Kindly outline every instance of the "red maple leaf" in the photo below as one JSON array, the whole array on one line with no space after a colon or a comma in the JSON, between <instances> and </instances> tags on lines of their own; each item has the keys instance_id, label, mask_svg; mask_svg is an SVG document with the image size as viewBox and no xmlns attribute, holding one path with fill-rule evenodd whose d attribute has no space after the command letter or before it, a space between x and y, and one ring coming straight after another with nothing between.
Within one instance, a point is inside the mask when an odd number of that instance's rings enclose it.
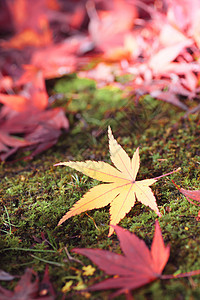
<instances>
[{"instance_id":1,"label":"red maple leaf","mask_svg":"<svg viewBox=\"0 0 200 300\"><path fill-rule=\"evenodd\" d=\"M131 233L127 230L122 229L120 226L113 226L119 239L121 248L124 254L123 256L109 251L96 249L80 249L76 248L71 251L87 256L90 259L101 269L109 275L115 275L114 277L107 279L88 288L87 291L92 291L110 289L118 289L118 291L112 294L111 297L117 296L123 293L130 293L131 290L138 288L159 278L163 279L167 279L181 277L185 277L200 274L200 270L179 274L178 276L172 275L161 275L170 255L170 246L165 247L160 227L158 221L156 221L155 228L155 232L151 248L151 251L143 241L139 239L136 235Z\"/></svg>"},{"instance_id":2,"label":"red maple leaf","mask_svg":"<svg viewBox=\"0 0 200 300\"><path fill-rule=\"evenodd\" d=\"M129 33L133 26L137 15L137 11L135 5L130 4L123 0L114 0L109 2L104 1L105 10L99 10L97 11L93 2L94 1L87 1L87 9L90 20L88 28L89 33L94 44L97 48L104 52L104 58L113 60L117 59L119 60L124 57L129 57L129 52L125 44L128 37Z\"/></svg>"}]
</instances>

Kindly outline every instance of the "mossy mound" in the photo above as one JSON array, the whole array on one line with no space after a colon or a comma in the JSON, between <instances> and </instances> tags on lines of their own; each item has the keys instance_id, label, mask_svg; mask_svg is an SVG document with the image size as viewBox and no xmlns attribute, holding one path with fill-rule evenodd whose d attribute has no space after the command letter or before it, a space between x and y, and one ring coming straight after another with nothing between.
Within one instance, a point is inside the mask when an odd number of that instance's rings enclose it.
<instances>
[{"instance_id":1,"label":"mossy mound","mask_svg":"<svg viewBox=\"0 0 200 300\"><path fill-rule=\"evenodd\" d=\"M31 161L23 161L2 163L0 168L1 220L0 226L1 232L0 248L1 252L1 269L14 274L21 275L27 266L42 274L47 263L50 267L50 276L56 290L60 291L65 285L66 298L83 299L89 294L78 295L77 290L90 285L104 278L103 272L94 266L96 270L93 275L85 275L83 265L69 258L68 251L73 258L80 259L85 266L92 264L87 258L70 253L71 249L75 247L85 247L107 249L120 253L119 243L115 235L108 238L109 211L108 207L83 213L68 220L62 225L57 227L58 221L83 194L99 182L68 168L52 166L59 161L76 160L83 161L88 159L95 160L102 160L110 163L107 133L107 125L111 126L114 136L130 156L139 145L141 165L137 179L142 179L155 177L181 167L181 171L170 176L162 179L152 186L159 208L163 215L159 220L165 242L171 244L171 255L164 274L186 272L200 268L199 255L200 233L200 222L196 219L198 212L198 207L190 204L184 196L180 194L171 181L172 178L178 185L186 189L200 189L200 147L200 125L198 112L184 119L184 113L169 104L158 101L148 96L144 97L136 104L132 98L124 98L122 92L112 87L97 89L94 82L90 80L80 79L73 76L57 81L52 91L52 97L56 96L57 100L54 105L62 106L65 110L71 125L69 133L63 135L55 146ZM155 282L134 292L134 299L193 299L200 299L200 275L189 279L181 279ZM155 213L138 202L120 223L122 227L127 228L145 241L147 245L151 245L154 232ZM109 291L90 294L90 299L107 299ZM3 285L9 288L13 288L15 281ZM119 299L125 299L122 295Z\"/></svg>"}]
</instances>

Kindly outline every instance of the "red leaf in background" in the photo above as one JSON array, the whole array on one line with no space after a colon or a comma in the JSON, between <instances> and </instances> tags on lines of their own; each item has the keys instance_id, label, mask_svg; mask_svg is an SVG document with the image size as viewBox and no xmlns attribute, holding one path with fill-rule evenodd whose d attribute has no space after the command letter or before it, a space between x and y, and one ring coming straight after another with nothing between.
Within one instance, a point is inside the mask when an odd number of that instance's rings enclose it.
<instances>
[{"instance_id":1,"label":"red leaf in background","mask_svg":"<svg viewBox=\"0 0 200 300\"><path fill-rule=\"evenodd\" d=\"M179 96L185 96L191 99L196 97L199 92L199 79L200 67L198 62L200 38L199 29L200 1L196 0L174 1L168 0L164 2L150 1L146 2L118 0L107 1L103 0L99 1L82 1L78 0L73 3L71 1L37 0L33 2L25 0L8 0L3 20L8 18L9 12L12 17L10 23L14 23L15 34L10 41L3 38L2 41L4 46L16 47L21 50L17 51L12 48L2 50L2 59L0 65L2 69L2 75L12 76L14 82L17 77L16 85L20 82L24 84L31 80L32 70L26 68L25 72L20 79L23 64L31 65L43 71L44 78L48 79L62 76L76 71L93 59L99 58L95 62L96 69L81 74L96 79L99 84L120 84L115 81L117 77L129 73L135 78L128 84L121 84L121 88L125 88L134 90L136 99L145 94L152 88L155 92L151 95L159 99L173 104L185 110L189 109L180 101ZM109 63L108 67L111 71L111 75L107 81L102 74L107 66L98 68L98 63ZM163 83L162 89L153 88L157 81ZM26 51L22 50L26 45ZM3 92L4 87L0 85Z\"/></svg>"},{"instance_id":2,"label":"red leaf in background","mask_svg":"<svg viewBox=\"0 0 200 300\"><path fill-rule=\"evenodd\" d=\"M0 97L0 102L7 106L8 107L16 111L24 111L27 103L27 99L25 97L18 95L14 95L2 94L1 92Z\"/></svg>"},{"instance_id":3,"label":"red leaf in background","mask_svg":"<svg viewBox=\"0 0 200 300\"><path fill-rule=\"evenodd\" d=\"M89 78L93 79L97 81L97 86L100 87L101 87L109 83L112 83L114 80L113 70L115 70L113 67L102 62L103 63L100 63L95 67L93 69L86 71L80 71L79 73L79 77L88 78Z\"/></svg>"},{"instance_id":4,"label":"red leaf in background","mask_svg":"<svg viewBox=\"0 0 200 300\"><path fill-rule=\"evenodd\" d=\"M187 38L180 30L179 31L175 25L173 27L172 24L165 23L164 26L163 25L160 32L159 39L160 41L163 46L169 46L174 45L176 44L184 41L188 39Z\"/></svg>"},{"instance_id":5,"label":"red leaf in background","mask_svg":"<svg viewBox=\"0 0 200 300\"><path fill-rule=\"evenodd\" d=\"M111 294L111 298L115 297L123 293L130 295L130 291L136 289L157 279L171 279L191 276L200 274L200 270L197 270L186 273L182 273L178 275L161 275L162 272L168 260L170 253L170 246L165 247L160 227L158 221L155 222L155 233L150 251L144 242L145 241L140 240L136 235L131 233L127 230L122 229L120 226L112 226L116 232L124 255L120 255L109 251L96 249L90 249L82 248L84 249L74 248L72 251L86 256L90 259L101 269L108 275L113 275L115 276L104 281L96 284L86 289L87 291L91 291L111 289L118 289L116 293Z\"/></svg>"},{"instance_id":6,"label":"red leaf in background","mask_svg":"<svg viewBox=\"0 0 200 300\"><path fill-rule=\"evenodd\" d=\"M52 34L49 27L49 19L51 14L51 10L59 9L59 5L56 1L40 0L31 1L23 0L17 0L13 1L9 0L7 2L9 8L12 15L12 21L14 25L15 35L8 41L3 41L1 44L2 47L8 48L12 48L21 49L28 46L38 47L48 45L52 42ZM49 4L51 2L57 3L57 7Z\"/></svg>"},{"instance_id":7,"label":"red leaf in background","mask_svg":"<svg viewBox=\"0 0 200 300\"><path fill-rule=\"evenodd\" d=\"M36 272L31 269L27 268L24 274L18 282L13 291L8 290L0 286L0 300L18 300L16 299L23 300L54 300L55 298L55 293L49 279L48 272L48 268L46 268L45 273L43 279L43 280L40 285L39 282L39 278Z\"/></svg>"},{"instance_id":8,"label":"red leaf in background","mask_svg":"<svg viewBox=\"0 0 200 300\"><path fill-rule=\"evenodd\" d=\"M170 92L168 92L156 91L149 94L151 95L151 96L164 101L172 104L177 106L178 107L179 107L184 110L187 110L187 106L179 100L175 93L173 92L168 91Z\"/></svg>"},{"instance_id":9,"label":"red leaf in background","mask_svg":"<svg viewBox=\"0 0 200 300\"><path fill-rule=\"evenodd\" d=\"M36 155L46 150L54 145L57 141L61 133L61 128L67 131L69 127L69 124L62 109L58 108L42 111L36 110L31 112L31 111L20 112L18 113L5 107L5 108L1 110L0 121L3 115L6 119L0 126L0 159L5 160L11 155L16 152L20 148L24 148L24 150L34 150L31 154L27 159L32 159ZM10 134L23 134L24 138L18 138Z\"/></svg>"},{"instance_id":10,"label":"red leaf in background","mask_svg":"<svg viewBox=\"0 0 200 300\"><path fill-rule=\"evenodd\" d=\"M2 270L0 270L0 280L7 281L8 281L12 280L16 277Z\"/></svg>"},{"instance_id":11,"label":"red leaf in background","mask_svg":"<svg viewBox=\"0 0 200 300\"><path fill-rule=\"evenodd\" d=\"M194 203L194 202L190 200L191 199L198 202L200 202L200 190L186 190L182 188L179 188L176 183L172 180L173 183L176 187L186 198L189 202L195 205L200 206L200 204L196 203ZM189 197L190 199L188 199Z\"/></svg>"},{"instance_id":12,"label":"red leaf in background","mask_svg":"<svg viewBox=\"0 0 200 300\"><path fill-rule=\"evenodd\" d=\"M182 188L181 187L180 192L187 198L191 198L193 200L200 202L200 190L186 190ZM193 203L193 204L198 205L198 204ZM200 207L200 204L199 205Z\"/></svg>"},{"instance_id":13,"label":"red leaf in background","mask_svg":"<svg viewBox=\"0 0 200 300\"><path fill-rule=\"evenodd\" d=\"M39 279L36 273L31 269L26 269L24 276L23 274L22 276L15 288L13 292L9 290L7 290L0 286L1 297L0 299L3 300L13 299L30 300L34 299L37 295L39 280ZM33 279L33 277L35 277L34 281L32 281Z\"/></svg>"},{"instance_id":14,"label":"red leaf in background","mask_svg":"<svg viewBox=\"0 0 200 300\"><path fill-rule=\"evenodd\" d=\"M170 22L181 30L186 32L189 31L189 32L193 29L195 22L196 24L196 19L199 12L199 1L197 0L183 0L185 1L179 0L174 1L170 0L166 0L168 8L167 15L168 19Z\"/></svg>"},{"instance_id":15,"label":"red leaf in background","mask_svg":"<svg viewBox=\"0 0 200 300\"><path fill-rule=\"evenodd\" d=\"M44 32L40 33L40 34L31 29L26 29L21 33L17 34L12 38L8 41L5 41L1 42L1 47L5 48L9 48L22 49L27 46L40 47L45 46L50 44L51 40L51 34L49 29L46 29ZM48 23L44 20L43 19L44 27L48 28ZM45 24L46 22L46 26Z\"/></svg>"},{"instance_id":16,"label":"red leaf in background","mask_svg":"<svg viewBox=\"0 0 200 300\"><path fill-rule=\"evenodd\" d=\"M199 82L200 72L199 56L200 34L199 28L200 4L199 0L182 0L151 1L101 0L96 1L76 0L75 2L54 0L9 0L5 3L0 0L0 4L3 9L0 13L0 24L2 29L1 40L2 47L0 65L0 100L5 106L0 113L1 149L4 159L23 145L37 145L37 150L46 148L55 143L60 132L54 123L43 125L41 118L45 115L48 99L45 89L44 80L62 76L74 72L80 71L82 67L89 63L92 59L96 59L95 66L92 70L80 72L81 76L88 76L95 79L99 85L114 84L133 95L136 100L146 93L161 100L171 103L184 110L188 109L179 96L183 96L190 99L197 98L200 90ZM128 83L123 84L115 80L124 74L131 74L133 79ZM62 114L62 123L65 129L69 127L62 112L55 111L54 122L56 113ZM21 140L9 134L20 134ZM14 96L12 88L17 88L18 93ZM44 137L43 145L36 143ZM26 119L31 111L30 121ZM37 115L34 122L33 114ZM51 132L48 138L50 127Z\"/></svg>"},{"instance_id":17,"label":"red leaf in background","mask_svg":"<svg viewBox=\"0 0 200 300\"><path fill-rule=\"evenodd\" d=\"M165 69L165 67L177 57L184 48L192 45L193 43L194 42L190 39L188 39L181 42L171 46L166 47L163 49L159 50L159 52L154 54L150 60L149 62L149 66L153 69L155 73L163 72L163 69Z\"/></svg>"},{"instance_id":18,"label":"red leaf in background","mask_svg":"<svg viewBox=\"0 0 200 300\"><path fill-rule=\"evenodd\" d=\"M97 12L93 1L87 1L87 8L90 19L90 21L88 29L95 46L104 51L104 57L113 59L112 56L118 48L124 46L125 38L134 25L135 19L137 15L137 11L134 5L130 4L123 0L114 0L106 3L104 0L104 4L108 10L100 10Z\"/></svg>"},{"instance_id":19,"label":"red leaf in background","mask_svg":"<svg viewBox=\"0 0 200 300\"><path fill-rule=\"evenodd\" d=\"M31 64L42 70L46 79L49 79L62 76L74 72L76 69L77 63L77 59L76 55L80 46L81 39L76 38L71 39L66 41L59 44L51 45L47 48L42 49L38 49L33 55L31 60Z\"/></svg>"},{"instance_id":20,"label":"red leaf in background","mask_svg":"<svg viewBox=\"0 0 200 300\"><path fill-rule=\"evenodd\" d=\"M61 32L63 30L70 31L69 25L70 26L77 28L79 27L85 16L86 11L83 4L79 3L73 4L71 9L70 5L66 5L66 10L64 10L65 3L60 2L56 0L37 0L33 1L23 0L8 0L8 6L10 10L12 17L12 22L14 23L15 35L8 41L3 41L2 44L3 47L10 48L22 49L27 46L38 47L49 46L54 43L53 38L58 32L54 33L54 29L60 28ZM59 24L59 26L50 26L54 23ZM66 4L70 4L68 0Z\"/></svg>"},{"instance_id":21,"label":"red leaf in background","mask_svg":"<svg viewBox=\"0 0 200 300\"><path fill-rule=\"evenodd\" d=\"M33 108L35 108L42 111L43 110L47 107L48 103L48 95L46 91L45 81L43 75L42 71L36 71L36 72L33 77L31 82L27 84L27 89L29 100L29 105L27 108L27 110Z\"/></svg>"},{"instance_id":22,"label":"red leaf in background","mask_svg":"<svg viewBox=\"0 0 200 300\"><path fill-rule=\"evenodd\" d=\"M40 19L46 17L46 20L49 20L53 18L53 13L59 10L60 9L59 2L56 0L37 0L33 1L21 0L9 0L7 1L9 9L12 15L12 19L14 23L14 27L17 32L23 32L23 30L28 29L26 28L32 29L37 32L44 29L43 26L44 25L41 20L43 19Z\"/></svg>"},{"instance_id":23,"label":"red leaf in background","mask_svg":"<svg viewBox=\"0 0 200 300\"><path fill-rule=\"evenodd\" d=\"M165 247L158 221L156 222L155 233L151 249L151 252L143 241L138 238L135 234L131 234L128 230L125 230L118 226L113 226L119 239L121 248L124 253L124 256L109 251L94 249L80 249L76 248L72 251L86 256L90 259L109 275L117 275L117 276L96 284L88 288L88 291L111 289L118 289L118 291L112 295L116 296L126 292L140 287L155 280L161 276L161 273L165 266L169 257L170 251L169 246Z\"/></svg>"},{"instance_id":24,"label":"red leaf in background","mask_svg":"<svg viewBox=\"0 0 200 300\"><path fill-rule=\"evenodd\" d=\"M21 95L16 95L0 94L0 102L14 110L19 112L26 111L30 110L30 111L34 109L43 110L47 107L48 103L48 95L46 91L45 82L43 76L42 71L39 70L35 68L30 71L32 72L31 73L29 79L29 83L25 86L21 93Z\"/></svg>"},{"instance_id":25,"label":"red leaf in background","mask_svg":"<svg viewBox=\"0 0 200 300\"><path fill-rule=\"evenodd\" d=\"M0 160L6 160L11 155L16 152L19 148L26 147L25 150L33 150L32 154L26 158L30 158L49 148L57 142L57 140L61 133L61 128L68 130L69 124L62 109L58 108L52 109L46 109L48 104L48 95L46 91L44 79L41 71L36 71L32 73L32 79L29 83L25 85L21 93L22 95L12 95L0 94L0 102L4 103L5 106L1 109L0 116ZM16 135L20 134L20 138L12 134Z\"/></svg>"},{"instance_id":26,"label":"red leaf in background","mask_svg":"<svg viewBox=\"0 0 200 300\"><path fill-rule=\"evenodd\" d=\"M2 76L2 79L0 75L0 92L7 92L12 89L13 83L13 81L11 77L9 76Z\"/></svg>"}]
</instances>

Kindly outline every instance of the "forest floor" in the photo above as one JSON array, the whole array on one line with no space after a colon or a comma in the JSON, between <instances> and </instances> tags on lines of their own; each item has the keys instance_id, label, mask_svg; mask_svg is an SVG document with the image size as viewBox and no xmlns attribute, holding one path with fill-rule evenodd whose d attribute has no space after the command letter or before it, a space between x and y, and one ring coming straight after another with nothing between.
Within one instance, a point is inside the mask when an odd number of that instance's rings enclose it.
<instances>
[{"instance_id":1,"label":"forest floor","mask_svg":"<svg viewBox=\"0 0 200 300\"><path fill-rule=\"evenodd\" d=\"M1 269L14 275L22 275L27 267L32 268L42 277L47 263L49 267L49 275L55 289L59 294L57 299L62 299L61 290L65 293L67 299L107 299L110 291L103 291L89 294L85 293L79 294L78 290L91 285L105 278L104 273L100 270L87 258L70 252L74 247L79 248L87 247L92 248L106 249L117 253L121 253L119 242L115 234L108 238L109 222L109 207L93 210L73 217L58 227L58 222L65 213L93 186L98 184L98 182L74 170L62 166L53 167L55 163L72 160L77 161L93 160L111 163L109 155L107 129L110 124L114 136L126 152L132 156L137 147L140 146L140 154L141 164L137 179L153 178L181 167L181 171L161 179L152 186L162 216L159 220L165 244L170 244L171 250L169 260L163 274L180 273L200 269L199 251L200 239L200 223L197 217L199 208L187 201L174 185L171 180L175 181L178 186L188 190L200 189L200 116L198 112L185 117L184 112L172 105L154 99L147 95L135 104L134 97L124 98L123 93L116 88L110 87L98 89L93 80L79 79L74 76L70 76L48 84L51 94L57 97L56 106L63 107L70 122L70 129L68 133L63 134L56 145L29 161L20 160L20 156L28 155L29 153L18 154L17 161L2 162L0 168L0 192L1 200L0 204L1 214L0 228L1 232L0 249L2 259ZM134 299L144 300L155 299L177 300L188 299L200 299L200 275L188 279L158 280L133 292ZM121 221L119 225L133 232L150 247L154 232L154 224L157 217L153 210L137 202L131 210ZM4 283L4 287L12 290L18 280ZM95 270L91 267L85 268L92 272L86 272L84 266L93 266ZM190 102L186 100L187 105L192 106ZM72 258L81 260L82 264ZM116 299L124 299L123 295Z\"/></svg>"}]
</instances>

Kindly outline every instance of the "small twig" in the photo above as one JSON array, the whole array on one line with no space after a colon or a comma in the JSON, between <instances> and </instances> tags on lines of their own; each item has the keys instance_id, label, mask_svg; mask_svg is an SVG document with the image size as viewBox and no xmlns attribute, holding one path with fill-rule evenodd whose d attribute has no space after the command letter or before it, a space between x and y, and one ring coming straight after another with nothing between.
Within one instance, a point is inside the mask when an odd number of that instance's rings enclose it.
<instances>
[{"instance_id":1,"label":"small twig","mask_svg":"<svg viewBox=\"0 0 200 300\"><path fill-rule=\"evenodd\" d=\"M96 224L93 218L86 212L85 213L93 222L97 230L100 231L100 230Z\"/></svg>"},{"instance_id":2,"label":"small twig","mask_svg":"<svg viewBox=\"0 0 200 300\"><path fill-rule=\"evenodd\" d=\"M68 250L67 247L64 247L64 249L67 255L69 261L74 261L79 263L83 265L85 265L78 259L73 258L71 255L70 255Z\"/></svg>"},{"instance_id":3,"label":"small twig","mask_svg":"<svg viewBox=\"0 0 200 300\"><path fill-rule=\"evenodd\" d=\"M180 191L180 189L176 183L175 184L174 180L171 180L172 182L179 191Z\"/></svg>"}]
</instances>

